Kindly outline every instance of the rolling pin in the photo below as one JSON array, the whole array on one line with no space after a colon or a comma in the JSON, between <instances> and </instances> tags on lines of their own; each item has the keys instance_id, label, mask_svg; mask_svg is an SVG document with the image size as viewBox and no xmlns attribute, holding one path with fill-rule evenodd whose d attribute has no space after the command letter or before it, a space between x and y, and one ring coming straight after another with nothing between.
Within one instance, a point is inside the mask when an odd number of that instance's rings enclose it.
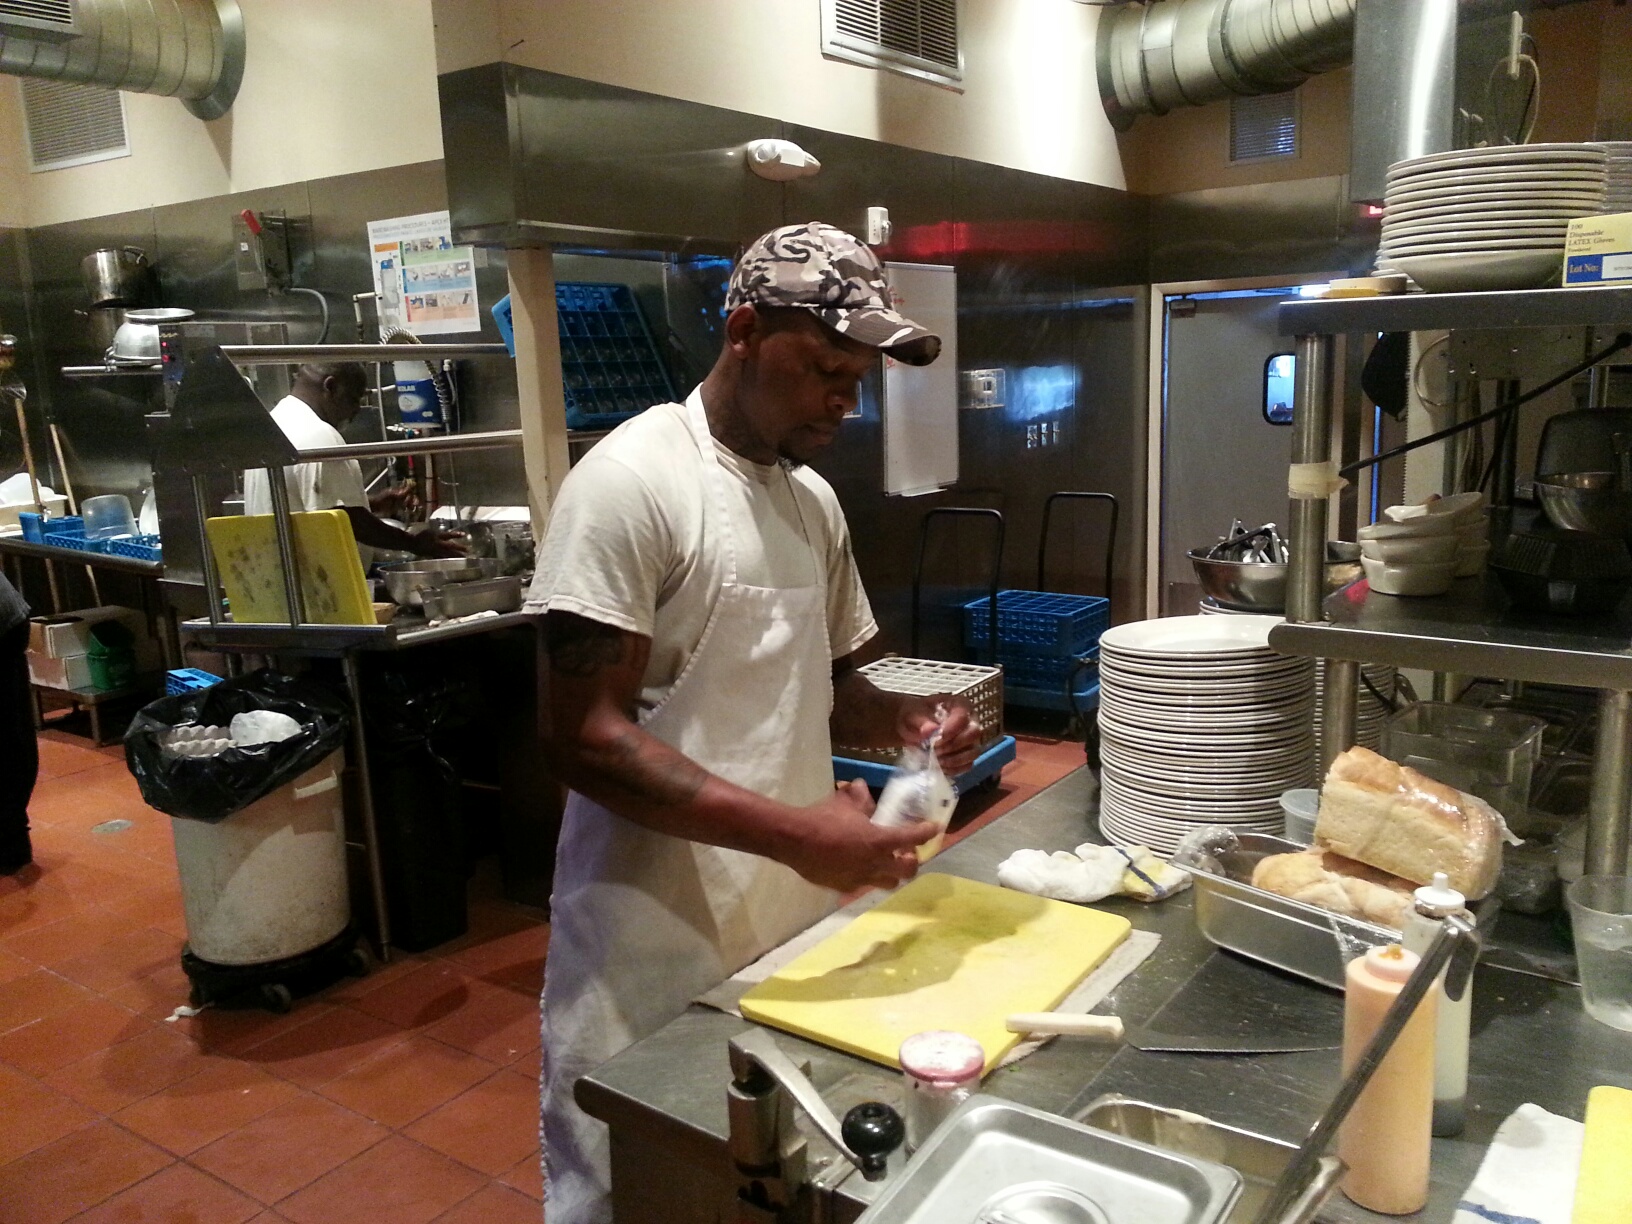
<instances>
[{"instance_id":1,"label":"rolling pin","mask_svg":"<svg viewBox=\"0 0 1632 1224\"><path fill-rule=\"evenodd\" d=\"M1006 1031L1037 1036L1052 1035L1084 1036L1119 1042L1124 1039L1125 1031L1123 1023L1119 1017L1057 1012L1017 1013L1007 1017L1005 1023Z\"/></svg>"}]
</instances>

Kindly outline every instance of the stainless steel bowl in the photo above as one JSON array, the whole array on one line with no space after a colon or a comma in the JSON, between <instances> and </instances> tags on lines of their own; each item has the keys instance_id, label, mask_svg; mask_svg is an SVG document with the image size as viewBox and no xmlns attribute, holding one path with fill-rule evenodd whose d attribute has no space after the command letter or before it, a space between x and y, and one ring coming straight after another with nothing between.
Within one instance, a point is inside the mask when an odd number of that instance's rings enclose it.
<instances>
[{"instance_id":1,"label":"stainless steel bowl","mask_svg":"<svg viewBox=\"0 0 1632 1224\"><path fill-rule=\"evenodd\" d=\"M1632 533L1632 493L1618 490L1616 474L1611 472L1579 472L1553 474L1537 477L1534 486L1546 517L1555 526L1563 530L1601 536L1620 537Z\"/></svg>"},{"instance_id":2,"label":"stainless steel bowl","mask_svg":"<svg viewBox=\"0 0 1632 1224\"><path fill-rule=\"evenodd\" d=\"M498 563L492 559L470 558L422 559L379 567L379 572L393 601L402 606L422 608L421 591L428 589L436 590L446 585L492 578L498 574Z\"/></svg>"},{"instance_id":3,"label":"stainless steel bowl","mask_svg":"<svg viewBox=\"0 0 1632 1224\"><path fill-rule=\"evenodd\" d=\"M422 604L428 619L450 619L490 611L505 613L520 609L522 602L522 588L519 576L501 576L475 581L447 583L438 588L421 590Z\"/></svg>"},{"instance_id":4,"label":"stainless steel bowl","mask_svg":"<svg viewBox=\"0 0 1632 1224\"><path fill-rule=\"evenodd\" d=\"M1235 610L1268 613L1283 612L1285 607L1287 565L1274 563L1251 563L1208 559L1205 549L1193 549L1188 554L1205 595L1221 606ZM1347 556L1351 549L1357 555L1359 547L1343 542L1328 544L1328 558L1325 568L1325 592L1329 594L1358 579L1363 571L1356 557Z\"/></svg>"},{"instance_id":5,"label":"stainless steel bowl","mask_svg":"<svg viewBox=\"0 0 1632 1224\"><path fill-rule=\"evenodd\" d=\"M115 364L154 364L160 361L160 324L193 318L195 312L184 308L156 308L152 309L126 311L106 356L108 361Z\"/></svg>"}]
</instances>

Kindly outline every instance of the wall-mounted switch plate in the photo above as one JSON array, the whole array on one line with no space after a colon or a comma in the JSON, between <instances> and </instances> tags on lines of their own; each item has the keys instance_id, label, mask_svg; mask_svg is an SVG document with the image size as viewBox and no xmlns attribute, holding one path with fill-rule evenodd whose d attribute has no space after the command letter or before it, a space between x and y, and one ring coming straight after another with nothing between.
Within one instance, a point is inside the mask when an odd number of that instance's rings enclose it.
<instances>
[{"instance_id":1,"label":"wall-mounted switch plate","mask_svg":"<svg viewBox=\"0 0 1632 1224\"><path fill-rule=\"evenodd\" d=\"M1005 402L1005 370L1000 368L960 371L961 408L972 410L983 410L1003 407Z\"/></svg>"}]
</instances>

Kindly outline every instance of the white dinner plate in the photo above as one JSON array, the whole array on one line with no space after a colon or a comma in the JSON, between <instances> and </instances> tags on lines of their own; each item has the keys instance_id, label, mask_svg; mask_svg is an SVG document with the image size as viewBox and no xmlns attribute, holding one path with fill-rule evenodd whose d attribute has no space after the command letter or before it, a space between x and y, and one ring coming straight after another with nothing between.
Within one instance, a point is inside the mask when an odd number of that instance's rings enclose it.
<instances>
[{"instance_id":1,"label":"white dinner plate","mask_svg":"<svg viewBox=\"0 0 1632 1224\"><path fill-rule=\"evenodd\" d=\"M1402 256L1471 253L1483 254L1516 251L1550 251L1562 257L1565 245L1563 236L1553 237L1512 237L1465 241L1409 240L1379 248L1383 254L1396 259Z\"/></svg>"},{"instance_id":2,"label":"white dinner plate","mask_svg":"<svg viewBox=\"0 0 1632 1224\"><path fill-rule=\"evenodd\" d=\"M1101 653L1101 673L1123 677L1131 681L1150 680L1174 681L1189 686L1205 683L1225 683L1278 682L1294 675L1313 674L1312 660L1289 658L1268 654L1246 660L1212 660L1183 657L1166 661ZM1232 618L1210 617L1206 619L1222 621Z\"/></svg>"},{"instance_id":3,"label":"white dinner plate","mask_svg":"<svg viewBox=\"0 0 1632 1224\"><path fill-rule=\"evenodd\" d=\"M1422 219L1451 219L1465 217L1475 219L1521 219L1529 217L1554 220L1571 218L1588 214L1593 206L1593 199L1545 204L1532 201L1514 203L1505 198L1493 201L1479 200L1454 202L1434 201L1386 207L1382 222L1385 229L1392 223Z\"/></svg>"},{"instance_id":4,"label":"white dinner plate","mask_svg":"<svg viewBox=\"0 0 1632 1224\"><path fill-rule=\"evenodd\" d=\"M1284 618L1273 616L1249 616L1221 618L1190 615L1125 623L1106 630L1100 637L1101 650L1132 655L1183 656L1228 655L1244 651L1267 651L1269 631Z\"/></svg>"},{"instance_id":5,"label":"white dinner plate","mask_svg":"<svg viewBox=\"0 0 1632 1224\"><path fill-rule=\"evenodd\" d=\"M1571 222L1569 218L1546 220L1534 218L1475 220L1453 218L1391 224L1385 220L1382 230L1382 239L1386 241L1422 235L1441 237L1477 237L1515 233L1527 234L1563 235Z\"/></svg>"},{"instance_id":6,"label":"white dinner plate","mask_svg":"<svg viewBox=\"0 0 1632 1224\"><path fill-rule=\"evenodd\" d=\"M1155 738L1158 733L1109 718L1101 711L1100 726L1123 740L1133 740L1145 747L1159 750L1164 741L1173 751L1198 753L1208 750L1219 752L1235 749L1261 751L1282 748L1289 752L1307 745L1312 746L1314 739L1313 727L1292 729L1273 728L1266 730L1184 729L1167 734L1161 742Z\"/></svg>"},{"instance_id":7,"label":"white dinner plate","mask_svg":"<svg viewBox=\"0 0 1632 1224\"><path fill-rule=\"evenodd\" d=\"M1581 165L1555 166L1475 167L1437 171L1394 180L1385 186L1385 200L1392 193L1474 185L1522 186L1603 185L1608 178L1602 163L1597 166Z\"/></svg>"},{"instance_id":8,"label":"white dinner plate","mask_svg":"<svg viewBox=\"0 0 1632 1224\"><path fill-rule=\"evenodd\" d=\"M1407 255L1391 256L1393 263L1426 290L1432 292L1467 292L1538 288L1558 284L1563 262L1562 250L1512 251L1496 253Z\"/></svg>"},{"instance_id":9,"label":"white dinner plate","mask_svg":"<svg viewBox=\"0 0 1632 1224\"><path fill-rule=\"evenodd\" d=\"M1604 162L1619 151L1607 148L1605 142L1540 142L1533 144L1508 145L1443 151L1402 160L1391 165L1385 174L1389 179L1423 170L1484 164L1503 165L1516 163L1581 161L1592 163Z\"/></svg>"},{"instance_id":10,"label":"white dinner plate","mask_svg":"<svg viewBox=\"0 0 1632 1224\"><path fill-rule=\"evenodd\" d=\"M1592 183L1573 183L1560 185L1538 184L1527 187L1511 185L1494 187L1487 185L1474 184L1457 187L1434 187L1395 192L1385 196L1384 210L1397 205L1436 202L1451 204L1482 202L1505 204L1509 206L1575 204L1594 204L1602 200L1607 193L1607 187Z\"/></svg>"}]
</instances>

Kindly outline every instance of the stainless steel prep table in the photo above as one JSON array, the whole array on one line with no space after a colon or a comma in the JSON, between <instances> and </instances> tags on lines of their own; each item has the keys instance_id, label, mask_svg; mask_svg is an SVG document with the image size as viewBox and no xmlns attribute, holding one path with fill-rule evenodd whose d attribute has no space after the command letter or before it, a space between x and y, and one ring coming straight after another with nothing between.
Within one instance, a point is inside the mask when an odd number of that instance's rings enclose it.
<instances>
[{"instance_id":1,"label":"stainless steel prep table","mask_svg":"<svg viewBox=\"0 0 1632 1224\"><path fill-rule=\"evenodd\" d=\"M681 1224L729 1219L735 1182L726 1150L727 1041L749 1025L734 1017L695 1005L674 1022L585 1077L576 1089L582 1107L611 1127L616 1224ZM1430 1206L1415 1217L1379 1217L1337 1195L1320 1219L1346 1224L1393 1219L1448 1221L1500 1121L1525 1101L1580 1119L1589 1087L1604 1082L1632 1088L1632 1039L1584 1016L1577 987L1486 965L1476 979L1469 1127L1463 1137L1435 1143ZM1059 1038L1027 1059L988 1077L983 1091L1070 1117L1109 1091L1196 1112L1223 1123L1295 1142L1309 1128L1339 1084L1338 1051L1227 1057L1159 1053ZM1164 937L1157 951L1114 993L1111 1002L1128 1021L1146 1023L1162 1011L1159 1027L1177 1031L1188 1022L1205 1032L1208 992L1250 994L1248 1006L1310 1016L1313 1024L1337 1024L1342 1000L1334 993L1216 951L1196 932L1188 893L1154 907L1128 901L1101 903ZM1093 783L1084 768L936 858L929 868L994 883L997 863L1017 848L1068 849L1092 839ZM813 1083L840 1112L856 1101L899 1093L896 1073L780 1032L776 1039L797 1060L809 1060ZM834 1194L834 1224L853 1219L884 1185L846 1176ZM806 1126L814 1155L833 1152Z\"/></svg>"}]
</instances>

